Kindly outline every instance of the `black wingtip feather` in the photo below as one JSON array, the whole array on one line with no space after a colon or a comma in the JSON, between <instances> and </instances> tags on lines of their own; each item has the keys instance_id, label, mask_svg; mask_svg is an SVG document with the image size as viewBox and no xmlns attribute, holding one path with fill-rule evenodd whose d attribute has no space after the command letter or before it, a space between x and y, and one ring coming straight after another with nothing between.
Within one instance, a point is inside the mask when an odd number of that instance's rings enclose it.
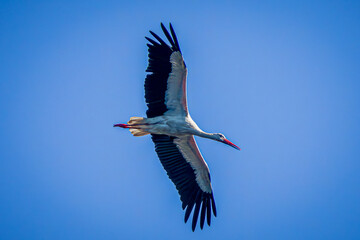
<instances>
[{"instance_id":1,"label":"black wingtip feather","mask_svg":"<svg viewBox=\"0 0 360 240\"><path fill-rule=\"evenodd\" d=\"M213 213L216 218L217 214L214 198L212 193L211 195L211 200Z\"/></svg>"},{"instance_id":2,"label":"black wingtip feather","mask_svg":"<svg viewBox=\"0 0 360 240\"><path fill-rule=\"evenodd\" d=\"M176 48L177 46L178 51L180 51L181 52L177 38L174 30L171 23L170 24L169 23L170 27L171 34L174 40L175 44Z\"/></svg>"},{"instance_id":3,"label":"black wingtip feather","mask_svg":"<svg viewBox=\"0 0 360 240\"><path fill-rule=\"evenodd\" d=\"M193 191L192 195L191 193L191 199L190 197L189 202L186 209L185 216L184 218L185 222L186 223L191 213L193 208L196 201L196 197L198 193L198 191L201 191L199 190L197 191Z\"/></svg>"},{"instance_id":4,"label":"black wingtip feather","mask_svg":"<svg viewBox=\"0 0 360 240\"><path fill-rule=\"evenodd\" d=\"M205 197L202 201L202 205L200 219L200 228L203 229L205 218L206 209L207 205L206 203L208 198Z\"/></svg>"},{"instance_id":5,"label":"black wingtip feather","mask_svg":"<svg viewBox=\"0 0 360 240\"><path fill-rule=\"evenodd\" d=\"M194 205L194 201L193 203L190 203L187 207L185 214L184 220L185 224L187 222L189 217Z\"/></svg>"},{"instance_id":6,"label":"black wingtip feather","mask_svg":"<svg viewBox=\"0 0 360 240\"><path fill-rule=\"evenodd\" d=\"M206 201L207 209L207 223L209 227L211 223L211 211L210 200L211 199L207 198L207 203Z\"/></svg>"},{"instance_id":7,"label":"black wingtip feather","mask_svg":"<svg viewBox=\"0 0 360 240\"><path fill-rule=\"evenodd\" d=\"M186 206L191 202L189 201L193 201L192 198L193 198L193 194L197 192L195 192L196 186L195 184L191 185L190 187L186 187L180 191L180 194L182 197L183 204Z\"/></svg>"},{"instance_id":8,"label":"black wingtip feather","mask_svg":"<svg viewBox=\"0 0 360 240\"><path fill-rule=\"evenodd\" d=\"M146 39L147 40L152 44L155 46L159 46L160 44L153 40L148 37L145 37Z\"/></svg>"},{"instance_id":9,"label":"black wingtip feather","mask_svg":"<svg viewBox=\"0 0 360 240\"><path fill-rule=\"evenodd\" d=\"M157 39L162 45L167 45L158 35L151 31L149 31L151 35Z\"/></svg>"},{"instance_id":10,"label":"black wingtip feather","mask_svg":"<svg viewBox=\"0 0 360 240\"><path fill-rule=\"evenodd\" d=\"M202 196L201 190L200 192L199 190L196 198L196 203L193 215L192 226L192 231L194 231L196 227L197 222L200 209L201 202Z\"/></svg>"},{"instance_id":11,"label":"black wingtip feather","mask_svg":"<svg viewBox=\"0 0 360 240\"><path fill-rule=\"evenodd\" d=\"M170 43L172 47L173 50L176 51L176 46L168 31L163 24L164 23L161 23L161 27L166 37Z\"/></svg>"}]
</instances>

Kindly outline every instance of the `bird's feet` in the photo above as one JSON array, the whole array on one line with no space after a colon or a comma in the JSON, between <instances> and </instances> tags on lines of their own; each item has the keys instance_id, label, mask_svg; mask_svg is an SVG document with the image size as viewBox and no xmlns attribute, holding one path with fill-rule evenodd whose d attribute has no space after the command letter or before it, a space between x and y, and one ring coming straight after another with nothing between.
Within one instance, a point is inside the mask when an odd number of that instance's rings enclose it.
<instances>
[{"instance_id":1,"label":"bird's feet","mask_svg":"<svg viewBox=\"0 0 360 240\"><path fill-rule=\"evenodd\" d=\"M114 124L113 127L118 127L125 128L129 128L131 127L127 124Z\"/></svg>"}]
</instances>

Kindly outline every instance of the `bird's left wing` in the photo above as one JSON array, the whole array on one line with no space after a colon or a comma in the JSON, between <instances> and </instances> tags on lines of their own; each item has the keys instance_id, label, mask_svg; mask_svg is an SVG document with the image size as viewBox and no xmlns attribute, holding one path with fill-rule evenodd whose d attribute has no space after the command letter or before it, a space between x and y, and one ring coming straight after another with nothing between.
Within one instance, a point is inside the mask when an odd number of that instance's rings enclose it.
<instances>
[{"instance_id":1,"label":"bird's left wing","mask_svg":"<svg viewBox=\"0 0 360 240\"><path fill-rule=\"evenodd\" d=\"M176 137L172 137L165 135L160 135L152 134L152 139L155 144L155 149L161 162L169 177L176 186L182 202L182 209L186 208L185 217L185 221L186 223L194 207L192 225L192 229L194 232L196 226L201 206L200 223L201 230L203 227L206 215L208 224L210 227L211 215L211 207L215 217L216 215L216 208L214 200L213 193L210 181L210 176L208 168L199 151L193 136Z\"/></svg>"},{"instance_id":2,"label":"bird's left wing","mask_svg":"<svg viewBox=\"0 0 360 240\"><path fill-rule=\"evenodd\" d=\"M145 99L148 107L147 114L148 117L154 117L162 115L181 115L186 116L188 113L186 95L186 85L187 71L185 63L182 56L177 38L171 24L170 25L170 34L161 22L162 29L171 46L167 44L157 35L151 31L150 32L157 41L146 37L150 44L147 43L149 55L148 53L149 60L148 67L145 71L150 73L146 76L145 83Z\"/></svg>"}]
</instances>

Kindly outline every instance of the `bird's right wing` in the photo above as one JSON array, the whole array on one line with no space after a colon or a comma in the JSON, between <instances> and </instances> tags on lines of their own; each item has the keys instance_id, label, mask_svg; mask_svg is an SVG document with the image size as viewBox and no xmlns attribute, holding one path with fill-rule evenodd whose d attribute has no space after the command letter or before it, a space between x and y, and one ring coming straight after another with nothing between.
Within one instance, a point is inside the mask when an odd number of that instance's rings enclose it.
<instances>
[{"instance_id":1,"label":"bird's right wing","mask_svg":"<svg viewBox=\"0 0 360 240\"><path fill-rule=\"evenodd\" d=\"M164 115L179 115L186 116L188 113L186 93L186 85L187 71L185 63L182 56L177 38L171 24L170 25L171 36L163 24L161 24L162 29L171 46L167 45L160 37L151 31L150 32L157 41L147 37L146 38L151 44L147 44L149 55L149 63L146 72L149 72L145 80L145 99L148 107L147 114L148 118Z\"/></svg>"},{"instance_id":2,"label":"bird's right wing","mask_svg":"<svg viewBox=\"0 0 360 240\"><path fill-rule=\"evenodd\" d=\"M215 217L216 215L216 208L210 181L210 177L208 168L199 151L193 136L186 136L181 138L164 135L160 135L152 134L152 139L155 144L155 149L160 160L169 177L176 186L182 202L182 209L186 208L185 217L185 221L186 223L194 207L192 225L193 232L195 229L201 206L200 224L201 230L203 227L206 215L208 224L210 227L211 217L211 207Z\"/></svg>"}]
</instances>

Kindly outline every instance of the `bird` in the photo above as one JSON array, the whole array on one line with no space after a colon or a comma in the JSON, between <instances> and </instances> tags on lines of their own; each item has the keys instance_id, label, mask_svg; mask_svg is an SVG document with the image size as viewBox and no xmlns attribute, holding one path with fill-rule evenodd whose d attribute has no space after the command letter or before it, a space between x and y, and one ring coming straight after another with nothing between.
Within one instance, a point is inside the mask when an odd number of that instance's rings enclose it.
<instances>
[{"instance_id":1,"label":"bird","mask_svg":"<svg viewBox=\"0 0 360 240\"><path fill-rule=\"evenodd\" d=\"M128 128L133 136L144 136L150 134L155 146L155 150L162 165L166 171L168 176L174 184L179 194L182 204L182 208L185 212L184 221L187 222L192 212L192 231L195 231L199 215L200 213L200 228L203 229L205 218L209 227L211 223L211 210L215 218L217 214L208 166L201 154L194 138L196 136L211 139L228 145L240 151L240 148L231 142L222 133L207 133L200 129L190 116L187 103L187 68L182 55L177 37L171 22L169 25L170 29L170 33L161 22L161 27L164 34L170 45L152 31L149 31L155 40L146 36L148 51L148 66L146 70L147 73L144 86L145 90L145 100L147 105L146 118L142 117L131 117L127 124L114 124L113 127Z\"/></svg>"}]
</instances>

